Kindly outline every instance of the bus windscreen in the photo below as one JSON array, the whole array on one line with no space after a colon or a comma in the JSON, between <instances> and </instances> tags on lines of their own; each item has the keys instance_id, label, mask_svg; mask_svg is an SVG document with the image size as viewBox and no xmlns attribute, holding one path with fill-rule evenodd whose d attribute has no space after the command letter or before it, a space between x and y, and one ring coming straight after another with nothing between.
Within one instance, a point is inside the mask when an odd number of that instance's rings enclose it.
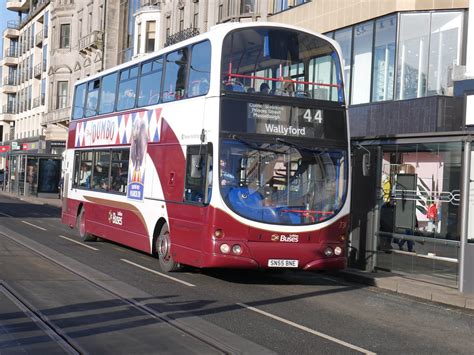
<instances>
[{"instance_id":1,"label":"bus windscreen","mask_svg":"<svg viewBox=\"0 0 474 355\"><path fill-rule=\"evenodd\" d=\"M344 97L341 70L337 53L334 47L327 40L300 31L276 29L269 27L258 27L247 29L241 29L231 32L224 40L222 58L222 92L230 92L284 96L290 96L303 99L312 99L344 103Z\"/></svg>"}]
</instances>

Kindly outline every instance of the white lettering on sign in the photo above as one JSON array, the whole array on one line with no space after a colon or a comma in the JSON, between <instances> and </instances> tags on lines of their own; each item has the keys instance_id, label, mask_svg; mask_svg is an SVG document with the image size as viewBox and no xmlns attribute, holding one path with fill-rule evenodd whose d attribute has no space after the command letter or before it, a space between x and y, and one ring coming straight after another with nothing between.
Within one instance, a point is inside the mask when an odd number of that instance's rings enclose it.
<instances>
[{"instance_id":1,"label":"white lettering on sign","mask_svg":"<svg viewBox=\"0 0 474 355\"><path fill-rule=\"evenodd\" d=\"M291 243L298 243L299 241L299 235L295 234L289 234L288 236L283 234L274 234L271 236L271 240L273 241L277 241Z\"/></svg>"},{"instance_id":2,"label":"white lettering on sign","mask_svg":"<svg viewBox=\"0 0 474 355\"><path fill-rule=\"evenodd\" d=\"M283 109L283 106L278 106L266 104L249 103L248 106L250 118L251 117L256 120L276 121L280 120Z\"/></svg>"},{"instance_id":3,"label":"white lettering on sign","mask_svg":"<svg viewBox=\"0 0 474 355\"><path fill-rule=\"evenodd\" d=\"M291 126L277 125L269 123L265 123L265 129L267 133L277 134L282 135L305 136L306 134L306 127L300 128L295 127Z\"/></svg>"},{"instance_id":4,"label":"white lettering on sign","mask_svg":"<svg viewBox=\"0 0 474 355\"><path fill-rule=\"evenodd\" d=\"M322 124L323 116L322 110L319 109L315 110L315 112L313 116L311 110L312 109L307 109L303 115L303 119L307 121L308 123L317 122L320 124Z\"/></svg>"}]
</instances>

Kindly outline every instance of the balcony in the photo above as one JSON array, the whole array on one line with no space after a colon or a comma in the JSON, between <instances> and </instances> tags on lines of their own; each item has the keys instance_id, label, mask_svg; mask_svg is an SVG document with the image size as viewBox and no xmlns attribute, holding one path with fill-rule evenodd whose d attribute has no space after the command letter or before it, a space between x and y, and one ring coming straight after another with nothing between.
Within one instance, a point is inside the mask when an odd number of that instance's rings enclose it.
<instances>
[{"instance_id":1,"label":"balcony","mask_svg":"<svg viewBox=\"0 0 474 355\"><path fill-rule=\"evenodd\" d=\"M41 95L33 99L33 104L32 108L35 108L45 104L45 94L41 94Z\"/></svg>"},{"instance_id":2,"label":"balcony","mask_svg":"<svg viewBox=\"0 0 474 355\"><path fill-rule=\"evenodd\" d=\"M99 31L93 31L93 32L83 37L79 40L79 52L83 54L88 54L96 50L101 50L103 46L103 32Z\"/></svg>"},{"instance_id":3,"label":"balcony","mask_svg":"<svg viewBox=\"0 0 474 355\"><path fill-rule=\"evenodd\" d=\"M20 24L20 28L21 28L28 23L29 23L32 18L33 18L50 3L50 0L38 0L35 5L31 8L27 16L23 18ZM29 0L27 0L28 2L29 4ZM8 8L8 4L7 2L7 6Z\"/></svg>"},{"instance_id":4,"label":"balcony","mask_svg":"<svg viewBox=\"0 0 474 355\"><path fill-rule=\"evenodd\" d=\"M38 47L42 47L43 39L44 38L43 35L43 30L42 30L38 32L35 37L35 46Z\"/></svg>"},{"instance_id":5,"label":"balcony","mask_svg":"<svg viewBox=\"0 0 474 355\"><path fill-rule=\"evenodd\" d=\"M13 94L17 92L17 80L16 80L15 76L5 76L3 79L3 85L1 88L2 92L6 94Z\"/></svg>"},{"instance_id":6,"label":"balcony","mask_svg":"<svg viewBox=\"0 0 474 355\"><path fill-rule=\"evenodd\" d=\"M169 46L193 37L199 35L199 29L190 27L192 28L188 28L169 36L166 38L165 47Z\"/></svg>"},{"instance_id":7,"label":"balcony","mask_svg":"<svg viewBox=\"0 0 474 355\"><path fill-rule=\"evenodd\" d=\"M13 48L9 47L11 48L6 48L4 54L4 65L11 66L17 66L18 64L18 52L17 48Z\"/></svg>"},{"instance_id":8,"label":"balcony","mask_svg":"<svg viewBox=\"0 0 474 355\"><path fill-rule=\"evenodd\" d=\"M49 112L43 116L42 125L45 126L49 124L61 124L68 125L70 120L70 114L71 108L69 107L65 107L67 108L64 108Z\"/></svg>"},{"instance_id":9,"label":"balcony","mask_svg":"<svg viewBox=\"0 0 474 355\"><path fill-rule=\"evenodd\" d=\"M6 9L8 10L20 12L25 12L29 9L30 3L30 1L28 0L18 0L16 1L7 1L6 4Z\"/></svg>"},{"instance_id":10,"label":"balcony","mask_svg":"<svg viewBox=\"0 0 474 355\"><path fill-rule=\"evenodd\" d=\"M15 104L13 103L7 103L9 104L4 104L3 107L2 111L3 121L10 122L10 121L14 121L16 113L17 113L17 108Z\"/></svg>"},{"instance_id":11,"label":"balcony","mask_svg":"<svg viewBox=\"0 0 474 355\"><path fill-rule=\"evenodd\" d=\"M159 11L161 7L160 5L160 1L158 0L140 0L140 5L137 10L134 14L135 16L143 12L152 12Z\"/></svg>"},{"instance_id":12,"label":"balcony","mask_svg":"<svg viewBox=\"0 0 474 355\"><path fill-rule=\"evenodd\" d=\"M34 70L34 77L40 79L43 71L43 67L42 63L38 63L40 64L35 65Z\"/></svg>"},{"instance_id":13,"label":"balcony","mask_svg":"<svg viewBox=\"0 0 474 355\"><path fill-rule=\"evenodd\" d=\"M19 37L19 22L17 21L8 21L7 23L7 27L4 32L4 37L11 39L15 39Z\"/></svg>"}]
</instances>

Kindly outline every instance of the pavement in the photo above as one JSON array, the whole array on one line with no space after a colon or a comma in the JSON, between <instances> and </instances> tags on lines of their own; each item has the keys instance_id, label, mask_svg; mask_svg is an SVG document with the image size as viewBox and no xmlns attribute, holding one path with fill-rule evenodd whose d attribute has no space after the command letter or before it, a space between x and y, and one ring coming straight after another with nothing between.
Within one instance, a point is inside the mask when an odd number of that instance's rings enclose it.
<instances>
[{"instance_id":1,"label":"pavement","mask_svg":"<svg viewBox=\"0 0 474 355\"><path fill-rule=\"evenodd\" d=\"M422 300L465 309L474 310L474 294L462 293L452 287L435 284L426 281L414 279L409 276L397 274L390 272L379 271L373 272L368 272L357 269L347 268L346 270L331 274L350 282L361 283L399 294L404 295ZM61 208L62 204L62 200L58 198L49 198L30 196L17 196L7 192L0 191L0 195L6 195L10 197L15 197L28 203L49 205Z\"/></svg>"}]
</instances>

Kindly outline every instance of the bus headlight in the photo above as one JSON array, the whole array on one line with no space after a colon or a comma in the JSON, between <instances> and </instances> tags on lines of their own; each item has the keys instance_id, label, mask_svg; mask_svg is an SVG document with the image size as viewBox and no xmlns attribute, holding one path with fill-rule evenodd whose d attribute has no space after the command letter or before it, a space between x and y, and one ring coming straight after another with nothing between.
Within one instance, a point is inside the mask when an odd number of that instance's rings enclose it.
<instances>
[{"instance_id":1,"label":"bus headlight","mask_svg":"<svg viewBox=\"0 0 474 355\"><path fill-rule=\"evenodd\" d=\"M334 249L334 254L337 256L341 255L342 251L342 248L338 246Z\"/></svg>"},{"instance_id":2,"label":"bus headlight","mask_svg":"<svg viewBox=\"0 0 474 355\"><path fill-rule=\"evenodd\" d=\"M333 249L331 247L327 247L326 249L325 247L324 254L327 257L329 257L333 255Z\"/></svg>"},{"instance_id":3,"label":"bus headlight","mask_svg":"<svg viewBox=\"0 0 474 355\"><path fill-rule=\"evenodd\" d=\"M230 251L230 247L229 245L224 243L220 245L220 249L221 253L226 254L228 254Z\"/></svg>"},{"instance_id":4,"label":"bus headlight","mask_svg":"<svg viewBox=\"0 0 474 355\"><path fill-rule=\"evenodd\" d=\"M234 245L233 245L232 249L232 253L236 255L238 255L242 254L242 249L240 245L236 244Z\"/></svg>"}]
</instances>

